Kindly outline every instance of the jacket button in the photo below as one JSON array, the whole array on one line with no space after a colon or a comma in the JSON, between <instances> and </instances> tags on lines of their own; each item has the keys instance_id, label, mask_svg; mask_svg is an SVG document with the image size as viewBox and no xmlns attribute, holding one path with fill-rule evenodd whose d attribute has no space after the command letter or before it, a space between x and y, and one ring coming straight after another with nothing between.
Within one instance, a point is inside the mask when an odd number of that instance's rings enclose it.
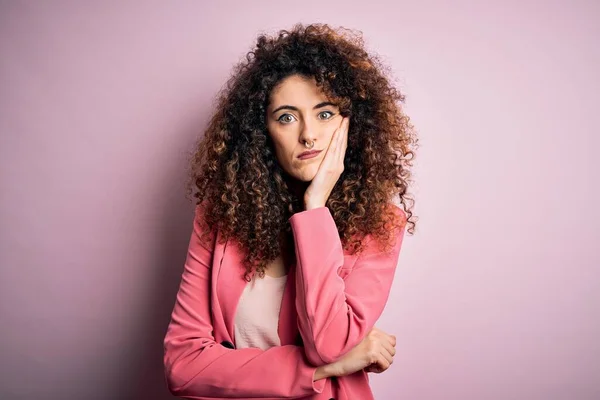
<instances>
[{"instance_id":1,"label":"jacket button","mask_svg":"<svg viewBox=\"0 0 600 400\"><path fill-rule=\"evenodd\" d=\"M223 346L231 349L235 349L235 346L229 341L225 341L227 340L223 341L222 340L221 345L223 345Z\"/></svg>"}]
</instances>

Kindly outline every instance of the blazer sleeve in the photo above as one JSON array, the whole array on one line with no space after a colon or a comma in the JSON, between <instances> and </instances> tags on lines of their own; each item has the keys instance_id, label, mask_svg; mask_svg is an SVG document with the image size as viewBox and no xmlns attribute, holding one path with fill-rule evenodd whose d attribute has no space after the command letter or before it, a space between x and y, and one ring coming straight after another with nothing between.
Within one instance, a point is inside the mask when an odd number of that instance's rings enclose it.
<instances>
[{"instance_id":1,"label":"blazer sleeve","mask_svg":"<svg viewBox=\"0 0 600 400\"><path fill-rule=\"evenodd\" d=\"M338 270L344 265L344 255L340 238L334 219L327 207L321 207L296 213L289 220L293 231L296 253L296 298L295 302L298 313L298 326L309 362L314 365L322 365L335 362L364 339L382 313L388 299L398 261L403 238L406 218L404 213L397 205L391 204L395 212L404 223L395 227L395 242L392 250L388 253L380 252L374 240L365 243L365 248L356 261L351 271L344 281L338 274Z\"/></svg>"},{"instance_id":2,"label":"blazer sleeve","mask_svg":"<svg viewBox=\"0 0 600 400\"><path fill-rule=\"evenodd\" d=\"M307 362L303 347L292 345L277 346L264 350L257 348L229 349L214 340L210 309L210 269L212 253L208 246L200 243L201 228L199 222L201 215L201 207L197 206L192 233L183 272L174 307L164 340L164 369L167 385L172 394L183 398L205 400L219 398L292 398L308 396L322 392L328 378L312 381L317 368Z\"/></svg>"}]
</instances>

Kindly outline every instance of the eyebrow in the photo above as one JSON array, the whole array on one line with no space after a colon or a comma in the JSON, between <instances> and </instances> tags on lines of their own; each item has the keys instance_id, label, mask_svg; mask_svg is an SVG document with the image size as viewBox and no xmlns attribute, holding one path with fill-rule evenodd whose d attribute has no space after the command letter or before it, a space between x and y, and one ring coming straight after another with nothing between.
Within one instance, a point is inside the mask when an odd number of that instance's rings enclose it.
<instances>
[{"instance_id":1,"label":"eyebrow","mask_svg":"<svg viewBox=\"0 0 600 400\"><path fill-rule=\"evenodd\" d=\"M288 109L292 110L299 111L297 107L289 105L282 105L274 110L272 113L273 114L283 109ZM331 102L325 101L327 102L322 102L313 107L313 109L316 109L321 108L327 106L337 106L337 105Z\"/></svg>"}]
</instances>

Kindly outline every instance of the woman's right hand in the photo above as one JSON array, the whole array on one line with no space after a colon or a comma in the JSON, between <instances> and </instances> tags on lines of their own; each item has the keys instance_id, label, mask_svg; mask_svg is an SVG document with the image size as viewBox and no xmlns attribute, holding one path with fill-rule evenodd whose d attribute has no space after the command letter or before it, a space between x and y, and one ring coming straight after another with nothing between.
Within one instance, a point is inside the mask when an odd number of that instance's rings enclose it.
<instances>
[{"instance_id":1,"label":"woman's right hand","mask_svg":"<svg viewBox=\"0 0 600 400\"><path fill-rule=\"evenodd\" d=\"M396 337L393 335L389 335L380 329L373 327L361 342L338 360L335 363L340 376L348 375L360 370L364 369L368 372L380 373L388 369L393 362L393 358L395 354Z\"/></svg>"}]
</instances>

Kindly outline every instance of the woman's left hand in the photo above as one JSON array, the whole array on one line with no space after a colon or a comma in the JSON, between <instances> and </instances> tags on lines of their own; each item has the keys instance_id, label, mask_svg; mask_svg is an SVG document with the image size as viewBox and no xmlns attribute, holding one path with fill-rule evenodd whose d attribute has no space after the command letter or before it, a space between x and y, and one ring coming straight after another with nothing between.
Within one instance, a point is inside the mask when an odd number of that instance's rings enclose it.
<instances>
[{"instance_id":1,"label":"woman's left hand","mask_svg":"<svg viewBox=\"0 0 600 400\"><path fill-rule=\"evenodd\" d=\"M325 206L327 200L335 185L344 169L344 161L348 140L349 117L344 117L341 122L339 127L335 130L324 157L315 176L306 190L304 196L305 209L307 210Z\"/></svg>"}]
</instances>

